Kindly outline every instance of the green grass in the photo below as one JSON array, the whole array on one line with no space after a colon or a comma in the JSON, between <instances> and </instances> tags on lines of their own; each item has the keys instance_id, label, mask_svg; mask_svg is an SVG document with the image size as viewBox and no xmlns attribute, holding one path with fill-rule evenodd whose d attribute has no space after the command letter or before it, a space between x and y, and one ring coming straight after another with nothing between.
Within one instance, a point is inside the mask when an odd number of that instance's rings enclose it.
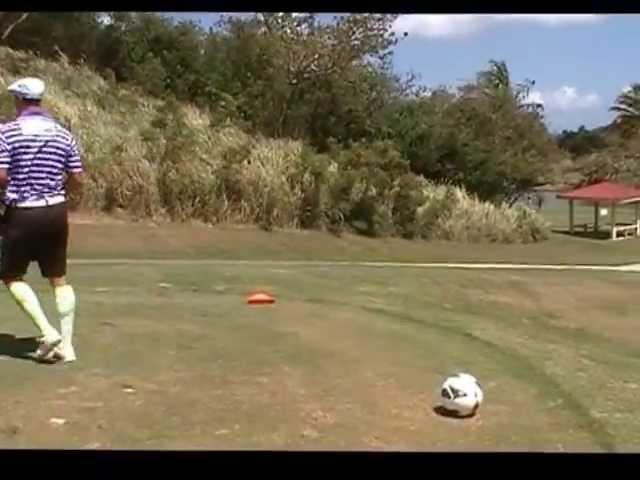
<instances>
[{"instance_id":1,"label":"green grass","mask_svg":"<svg viewBox=\"0 0 640 480\"><path fill-rule=\"evenodd\" d=\"M536 450L629 451L637 448L639 438L640 340L633 303L640 281L638 275L588 272L470 271L310 266L174 263L158 264L71 264L70 277L79 295L76 346L81 361L69 366L40 366L22 358L36 331L6 294L0 296L0 307L5 313L0 334L0 394L6 408L0 419L0 447L254 449ZM634 258L635 241L613 243L558 236L544 244L523 246L467 245L370 239L349 235L339 238L317 232L274 231L270 233L248 228L208 228L199 226L110 223L73 223L72 256L76 258L174 258L450 261L493 261L617 263ZM482 381L486 400L478 417L464 422L436 415L438 386L447 375L468 370ZM276 306L253 309L245 304L246 293L263 288L277 296ZM29 277L49 313L54 311L52 294L33 268ZM51 418L65 418L64 426L50 425Z\"/></svg>"},{"instance_id":2,"label":"green grass","mask_svg":"<svg viewBox=\"0 0 640 480\"><path fill-rule=\"evenodd\" d=\"M71 269L79 300L76 342L80 361L72 366L41 366L9 356L0 361L0 389L6 410L0 421L0 447L209 448L479 450L631 450L637 446L640 373L640 340L633 311L615 308L634 297L640 278L624 274L467 272L352 268L178 265L75 265ZM446 375L462 370L474 373L483 383L486 400L478 417L465 421L442 418L433 413L439 384ZM5 294L0 300L4 313L2 349L10 350L9 334L27 338L35 332ZM275 307L252 308L245 305L244 295L252 289L267 289L278 298ZM35 272L30 276L49 312L53 310L51 294ZM47 422L54 417L67 419L66 425L55 427ZM125 393L124 386L132 386L135 393Z\"/></svg>"}]
</instances>

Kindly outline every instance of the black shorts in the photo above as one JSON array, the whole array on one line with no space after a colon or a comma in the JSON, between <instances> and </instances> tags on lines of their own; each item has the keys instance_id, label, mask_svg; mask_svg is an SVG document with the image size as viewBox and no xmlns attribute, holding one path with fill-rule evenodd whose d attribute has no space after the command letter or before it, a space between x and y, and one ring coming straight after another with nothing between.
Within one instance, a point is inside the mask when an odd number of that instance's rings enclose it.
<instances>
[{"instance_id":1,"label":"black shorts","mask_svg":"<svg viewBox=\"0 0 640 480\"><path fill-rule=\"evenodd\" d=\"M31 262L36 261L44 278L64 277L66 273L68 234L68 219L66 202L51 206L32 208L7 208L5 212L2 236L0 267L0 278L4 280L18 278L25 275Z\"/></svg>"}]
</instances>

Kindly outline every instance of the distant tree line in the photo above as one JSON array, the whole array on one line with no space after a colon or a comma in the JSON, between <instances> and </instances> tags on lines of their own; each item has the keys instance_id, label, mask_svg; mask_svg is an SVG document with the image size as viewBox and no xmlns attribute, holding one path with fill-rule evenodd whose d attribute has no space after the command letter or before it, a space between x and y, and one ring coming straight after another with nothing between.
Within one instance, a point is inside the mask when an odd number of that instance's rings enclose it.
<instances>
[{"instance_id":1,"label":"distant tree line","mask_svg":"<svg viewBox=\"0 0 640 480\"><path fill-rule=\"evenodd\" d=\"M71 62L88 64L112 83L133 86L148 95L191 103L208 112L215 123L230 122L250 133L301 140L320 154L330 154L359 145L371 145L382 142L407 165L412 173L436 182L457 185L484 200L513 203L522 193L540 184L558 182L565 173L593 169L592 156L612 148L607 135L583 129L552 136L545 125L543 106L530 101L531 79L516 83L504 62L490 59L486 68L460 88L421 86L414 75L398 75L392 68L394 46L401 40L393 30L396 15L342 15L326 21L313 14L258 13L254 15L223 16L215 26L207 30L192 22L177 22L167 16L151 13L105 12L48 13L0 12L0 42L13 49L28 50L48 59L64 54ZM618 114L622 143L633 137L640 117L640 85L633 85L612 107ZM609 168L606 162L598 161L598 175Z\"/></svg>"}]
</instances>

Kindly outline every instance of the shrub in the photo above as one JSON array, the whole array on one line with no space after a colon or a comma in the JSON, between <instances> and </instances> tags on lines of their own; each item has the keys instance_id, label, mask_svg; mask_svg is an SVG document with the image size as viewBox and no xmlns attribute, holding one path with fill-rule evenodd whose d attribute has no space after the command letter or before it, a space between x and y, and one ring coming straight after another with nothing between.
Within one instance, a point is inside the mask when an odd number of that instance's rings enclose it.
<instances>
[{"instance_id":1,"label":"shrub","mask_svg":"<svg viewBox=\"0 0 640 480\"><path fill-rule=\"evenodd\" d=\"M328 186L328 210L334 228L340 227L337 222L342 222L356 232L371 236L394 235L395 229L393 218L393 192L395 179L400 175L408 173L408 165L391 144L382 141L372 144L354 144L350 148L340 150L333 148L331 152L335 162L327 178Z\"/></svg>"},{"instance_id":2,"label":"shrub","mask_svg":"<svg viewBox=\"0 0 640 480\"><path fill-rule=\"evenodd\" d=\"M422 178L410 173L400 177L395 183L393 193L392 221L398 234L404 238L411 239L416 237L419 233L418 219L417 215L419 207L424 204L426 198L423 189L425 182Z\"/></svg>"},{"instance_id":3,"label":"shrub","mask_svg":"<svg viewBox=\"0 0 640 480\"><path fill-rule=\"evenodd\" d=\"M513 243L525 243L546 240L548 233L548 226L536 212L524 206L510 208L503 204L498 206L491 203L479 201L476 197L470 195L457 186L428 184L424 192L426 200L425 204L418 208L417 216L418 230L421 237L430 240L444 240L473 243L484 242Z\"/></svg>"}]
</instances>

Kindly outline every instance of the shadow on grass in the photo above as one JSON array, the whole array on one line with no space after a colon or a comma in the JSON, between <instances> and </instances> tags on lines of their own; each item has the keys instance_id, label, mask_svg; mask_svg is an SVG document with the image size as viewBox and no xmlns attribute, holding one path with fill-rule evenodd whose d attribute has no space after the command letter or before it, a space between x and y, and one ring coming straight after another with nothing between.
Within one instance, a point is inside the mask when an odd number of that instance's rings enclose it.
<instances>
[{"instance_id":1,"label":"shadow on grass","mask_svg":"<svg viewBox=\"0 0 640 480\"><path fill-rule=\"evenodd\" d=\"M0 356L7 357L34 362L38 362L29 355L36 351L38 347L38 342L36 337L30 337L18 338L13 335L4 333L0 333Z\"/></svg>"},{"instance_id":2,"label":"shadow on grass","mask_svg":"<svg viewBox=\"0 0 640 480\"><path fill-rule=\"evenodd\" d=\"M476 415L476 411L466 416L462 416L452 411L447 409L440 405L433 408L433 412L440 416L457 420L464 420L472 418Z\"/></svg>"},{"instance_id":3,"label":"shadow on grass","mask_svg":"<svg viewBox=\"0 0 640 480\"><path fill-rule=\"evenodd\" d=\"M555 228L551 230L555 234L564 235L569 237L576 238L594 240L609 240L611 236L610 232L603 230L598 232L590 231L580 231L576 230L573 234L566 229Z\"/></svg>"}]
</instances>

